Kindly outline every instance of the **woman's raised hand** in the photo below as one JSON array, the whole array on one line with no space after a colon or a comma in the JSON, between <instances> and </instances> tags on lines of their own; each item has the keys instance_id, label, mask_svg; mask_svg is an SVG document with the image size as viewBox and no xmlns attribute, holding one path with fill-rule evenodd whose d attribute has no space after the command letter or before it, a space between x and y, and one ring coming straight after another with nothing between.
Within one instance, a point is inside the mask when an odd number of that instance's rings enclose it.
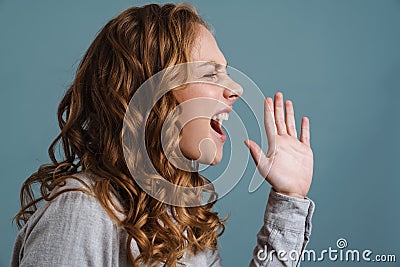
<instances>
[{"instance_id":1,"label":"woman's raised hand","mask_svg":"<svg viewBox=\"0 0 400 267\"><path fill-rule=\"evenodd\" d=\"M260 173L271 185L277 192L290 196L300 198L305 198L311 185L313 170L313 153L310 144L310 129L308 117L302 117L300 138L298 140L295 122L293 104L290 100L285 101L285 108L282 93L279 92L275 94L274 101L269 97L265 99L264 108L264 121L266 133L269 142L275 138L275 146L269 145L269 150L266 155L255 142L247 139L245 143L249 148L254 161Z\"/></svg>"}]
</instances>

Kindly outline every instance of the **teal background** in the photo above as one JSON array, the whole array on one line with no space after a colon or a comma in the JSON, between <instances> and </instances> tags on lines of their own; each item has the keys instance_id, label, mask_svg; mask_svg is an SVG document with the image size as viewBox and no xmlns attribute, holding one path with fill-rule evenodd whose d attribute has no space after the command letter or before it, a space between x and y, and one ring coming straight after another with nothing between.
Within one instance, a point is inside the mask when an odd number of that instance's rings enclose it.
<instances>
[{"instance_id":1,"label":"teal background","mask_svg":"<svg viewBox=\"0 0 400 267\"><path fill-rule=\"evenodd\" d=\"M315 159L314 178L309 196L318 205L313 220L313 234L307 249L321 250L336 247L336 239L346 238L350 249L370 249L376 254L397 254L397 263L368 263L367 266L400 266L400 193L400 143L399 139L400 127L399 105L400 93L400 0L314 0L292 1L284 0L262 1L209 1L193 2L204 19L214 26L216 38L230 65L246 73L268 96L279 90L295 102L297 121L304 115L310 116L312 141ZM48 0L22 1L0 0L0 118L1 122L0 141L0 266L8 266L11 252L17 229L11 219L18 210L19 191L22 183L41 164L48 162L47 148L57 133L56 108L63 94L73 79L75 69L99 29L110 19L129 6L149 3L144 1L54 1ZM216 209L230 216L225 234L220 238L220 250L224 266L247 266L256 240L256 234L261 225L268 191L266 183L254 193L247 192L249 179L243 178L231 192L216 204ZM303 262L303 266L365 266L365 263L330 262L326 260L318 263Z\"/></svg>"}]
</instances>

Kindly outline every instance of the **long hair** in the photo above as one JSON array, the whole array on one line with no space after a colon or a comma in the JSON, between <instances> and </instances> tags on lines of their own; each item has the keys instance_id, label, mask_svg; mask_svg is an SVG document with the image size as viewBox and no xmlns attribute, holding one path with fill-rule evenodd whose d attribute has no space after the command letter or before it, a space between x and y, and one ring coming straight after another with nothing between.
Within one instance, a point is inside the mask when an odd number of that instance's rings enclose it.
<instances>
[{"instance_id":1,"label":"long hair","mask_svg":"<svg viewBox=\"0 0 400 267\"><path fill-rule=\"evenodd\" d=\"M40 202L52 200L65 191L81 189L65 189L53 194L56 187L65 185L68 178L73 178L77 172L87 172L94 176L93 186L87 192L94 195L113 220L128 233L127 247L128 255L133 266L143 263L153 266L161 262L168 266L175 266L185 253L194 254L204 250L217 248L217 239L224 231L223 221L216 212L210 211L215 201L196 207L179 207L166 204L150 196L134 180L123 155L122 132L124 117L130 100L139 87L150 77L167 67L190 61L190 56L199 25L210 28L199 16L195 9L187 4L151 4L140 7L133 7L126 10L113 19L104 26L88 49L80 63L73 81L58 107L58 120L61 131L50 146L48 152L52 163L43 165L24 182L21 191L21 209L15 218L19 227L23 226L37 209ZM197 172L182 171L171 164L163 151L160 138L162 126L168 115L178 104L172 93L168 92L158 100L151 111L147 121L140 117L134 118L133 127L128 128L133 137L138 135L138 127L143 127L153 135L146 137L146 148L153 164L162 178L174 184L189 187L203 186L208 181ZM138 170L144 164L138 148L135 158L130 158ZM139 247L140 255L134 256L130 248L133 239ZM55 153L60 144L62 148L62 159L58 159ZM34 196L34 186L40 186L40 196ZM125 216L118 216L119 212Z\"/></svg>"}]
</instances>

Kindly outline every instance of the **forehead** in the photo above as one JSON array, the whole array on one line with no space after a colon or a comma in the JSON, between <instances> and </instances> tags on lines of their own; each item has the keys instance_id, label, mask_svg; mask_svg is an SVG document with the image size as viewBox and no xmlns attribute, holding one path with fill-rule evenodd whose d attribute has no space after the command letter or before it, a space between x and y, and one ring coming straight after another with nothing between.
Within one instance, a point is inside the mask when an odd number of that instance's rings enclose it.
<instances>
[{"instance_id":1,"label":"forehead","mask_svg":"<svg viewBox=\"0 0 400 267\"><path fill-rule=\"evenodd\" d=\"M217 43L214 37L210 31L202 25L199 25L197 32L197 37L195 41L191 56L193 61L211 61L215 62L219 64L226 65L227 63L225 58L223 54L219 48Z\"/></svg>"}]
</instances>

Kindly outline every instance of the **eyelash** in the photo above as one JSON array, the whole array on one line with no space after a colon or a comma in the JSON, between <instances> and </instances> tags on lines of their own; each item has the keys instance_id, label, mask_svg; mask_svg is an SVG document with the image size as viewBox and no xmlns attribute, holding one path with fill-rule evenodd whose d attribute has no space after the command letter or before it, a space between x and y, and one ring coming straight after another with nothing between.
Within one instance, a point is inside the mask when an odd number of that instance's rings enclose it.
<instances>
[{"instance_id":1,"label":"eyelash","mask_svg":"<svg viewBox=\"0 0 400 267\"><path fill-rule=\"evenodd\" d=\"M204 77L209 78L213 78L217 76L217 73L210 73L212 74L208 74L204 75Z\"/></svg>"},{"instance_id":2,"label":"eyelash","mask_svg":"<svg viewBox=\"0 0 400 267\"><path fill-rule=\"evenodd\" d=\"M211 74L207 74L202 77L209 78L217 78L215 77L219 74L217 73L209 73ZM224 73L228 76L230 76L230 73Z\"/></svg>"}]
</instances>

